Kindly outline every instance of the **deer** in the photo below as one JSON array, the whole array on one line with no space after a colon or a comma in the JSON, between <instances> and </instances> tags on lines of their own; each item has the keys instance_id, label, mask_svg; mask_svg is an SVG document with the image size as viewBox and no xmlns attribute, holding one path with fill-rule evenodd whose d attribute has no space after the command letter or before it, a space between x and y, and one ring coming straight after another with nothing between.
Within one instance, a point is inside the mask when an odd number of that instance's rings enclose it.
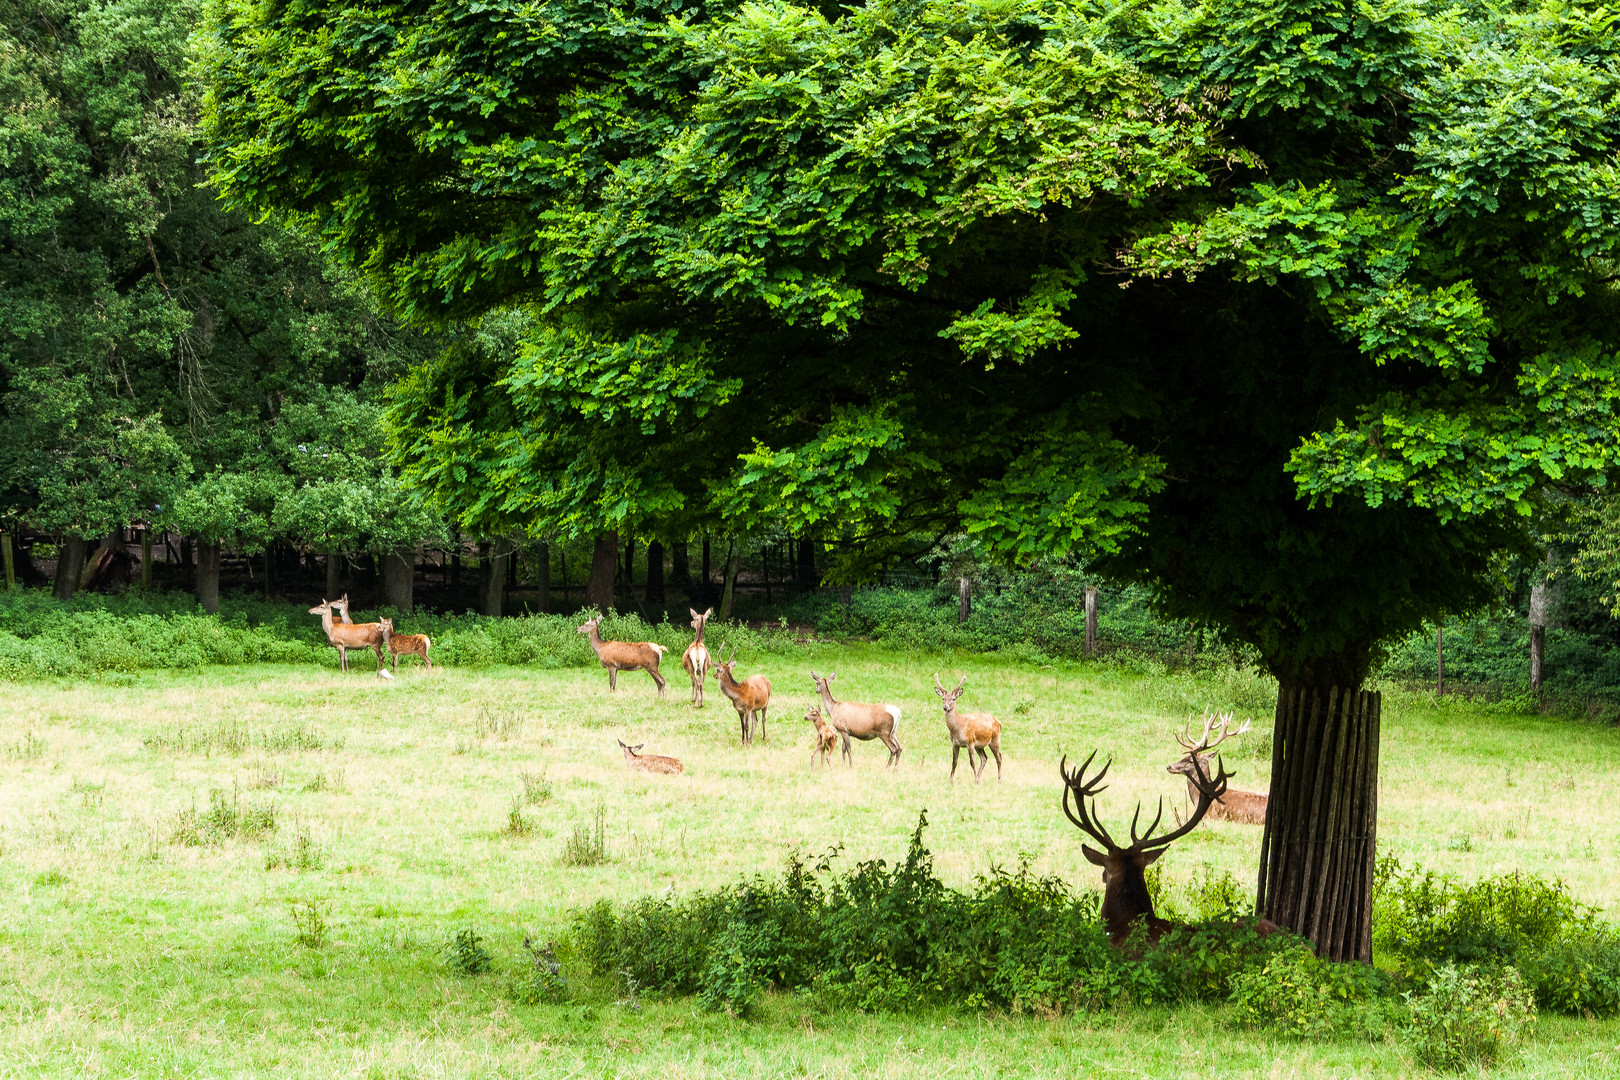
<instances>
[{"instance_id":1,"label":"deer","mask_svg":"<svg viewBox=\"0 0 1620 1080\"><path fill-rule=\"evenodd\" d=\"M901 716L900 706L888 704L868 704L834 701L828 685L837 677L835 672L823 677L812 671L811 675L829 721L842 737L842 755L852 768L851 739L866 741L877 738L889 749L888 767L896 766L903 749L896 739Z\"/></svg>"},{"instance_id":2,"label":"deer","mask_svg":"<svg viewBox=\"0 0 1620 1080\"><path fill-rule=\"evenodd\" d=\"M1196 742L1190 738L1190 723L1176 739L1188 753L1167 767L1169 773L1185 776L1187 782L1189 798L1196 801L1199 792L1195 776L1207 779L1210 761L1216 748L1228 738L1246 733L1251 725L1247 721L1236 731L1228 730L1233 716L1228 713L1216 717L1213 713L1206 716L1202 734ZM1209 808L1207 817L1247 824L1265 824L1269 795L1249 791L1227 790ZM1218 719L1218 736L1211 742L1211 732Z\"/></svg>"},{"instance_id":3,"label":"deer","mask_svg":"<svg viewBox=\"0 0 1620 1080\"><path fill-rule=\"evenodd\" d=\"M398 660L401 655L418 655L424 662L428 670L433 669L429 654L431 640L427 635L417 634L395 635L392 618L383 617L379 621L384 639L384 643L391 655L393 670L397 672Z\"/></svg>"},{"instance_id":4,"label":"deer","mask_svg":"<svg viewBox=\"0 0 1620 1080\"><path fill-rule=\"evenodd\" d=\"M341 603L323 599L322 603L309 609L309 614L319 614L322 618L322 627L330 644L338 649L340 656L340 667L343 672L348 672L347 649L371 647L376 654L379 671L383 665L382 649L384 640L380 623L355 624L348 622L333 622L333 609Z\"/></svg>"},{"instance_id":5,"label":"deer","mask_svg":"<svg viewBox=\"0 0 1620 1080\"><path fill-rule=\"evenodd\" d=\"M675 775L684 772L684 766L677 758L664 755L642 755L638 752L644 747L644 743L632 747L625 744L620 740L616 740L624 754L626 762L631 770L640 772Z\"/></svg>"},{"instance_id":6,"label":"deer","mask_svg":"<svg viewBox=\"0 0 1620 1080\"><path fill-rule=\"evenodd\" d=\"M730 660L724 659L727 646L723 645L719 659L713 665L720 691L730 700L738 713L742 731L742 741L745 746L752 741L750 720L757 721L760 740L765 740L765 719L771 693L770 680L763 675L753 675L740 682L735 679L736 650L733 646Z\"/></svg>"},{"instance_id":7,"label":"deer","mask_svg":"<svg viewBox=\"0 0 1620 1080\"><path fill-rule=\"evenodd\" d=\"M619 671L645 670L656 683L658 698L664 698L667 682L658 671L660 661L667 648L660 644L649 642L635 643L603 640L597 631L603 616L596 615L577 628L577 632L587 635L601 665L608 670L610 691L616 690L616 676Z\"/></svg>"},{"instance_id":8,"label":"deer","mask_svg":"<svg viewBox=\"0 0 1620 1080\"><path fill-rule=\"evenodd\" d=\"M700 615L695 609L688 608L692 618L689 625L696 631L696 639L683 653L682 664L692 683L692 707L702 708L704 701L704 688L710 657L703 640L706 622L714 614L712 606Z\"/></svg>"},{"instance_id":9,"label":"deer","mask_svg":"<svg viewBox=\"0 0 1620 1080\"><path fill-rule=\"evenodd\" d=\"M805 714L805 719L811 723L815 729L817 741L811 755L810 761L813 766L819 753L824 764L831 768L831 756L838 744L839 736L837 730L823 719L820 709L814 706Z\"/></svg>"},{"instance_id":10,"label":"deer","mask_svg":"<svg viewBox=\"0 0 1620 1080\"><path fill-rule=\"evenodd\" d=\"M942 701L945 722L953 751L950 778L953 783L961 748L968 748L970 769L977 784L988 761L987 750L993 752L998 765L998 782L1001 777L1002 757L1000 746L1001 724L991 713L964 713L957 711L956 705L965 685L966 677L962 678L954 689L946 691L936 672L934 678L937 693ZM979 759L976 766L974 759L975 751Z\"/></svg>"},{"instance_id":11,"label":"deer","mask_svg":"<svg viewBox=\"0 0 1620 1080\"><path fill-rule=\"evenodd\" d=\"M1089 781L1084 775L1096 757L1095 749L1079 767L1069 771L1065 756L1059 767L1064 782L1063 809L1070 822L1104 848L1100 852L1085 844L1081 848L1086 859L1103 870L1104 896L1101 911L1111 945L1123 949L1140 927L1150 947L1178 925L1155 915L1145 879L1145 869L1158 859L1171 843L1195 829L1214 802L1225 792L1230 775L1217 757L1217 776L1201 773L1195 782L1199 801L1188 819L1172 831L1154 836L1162 820L1164 805L1161 796L1156 817L1140 836L1136 830L1141 813L1140 801L1131 822L1131 844L1127 848L1116 843L1096 817L1095 796L1107 787L1102 782L1112 764L1112 758ZM1255 929L1264 936L1277 931L1277 925L1265 919L1257 919Z\"/></svg>"}]
</instances>

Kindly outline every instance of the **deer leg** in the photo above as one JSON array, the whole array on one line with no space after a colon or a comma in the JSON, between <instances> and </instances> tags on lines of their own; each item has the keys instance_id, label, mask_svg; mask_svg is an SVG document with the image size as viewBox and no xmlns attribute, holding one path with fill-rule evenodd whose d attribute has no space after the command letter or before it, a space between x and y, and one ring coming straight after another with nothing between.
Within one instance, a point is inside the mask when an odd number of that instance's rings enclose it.
<instances>
[{"instance_id":1,"label":"deer leg","mask_svg":"<svg viewBox=\"0 0 1620 1080\"><path fill-rule=\"evenodd\" d=\"M883 735L884 745L889 749L890 755L888 766L892 767L896 765L900 756L902 749L892 734Z\"/></svg>"},{"instance_id":2,"label":"deer leg","mask_svg":"<svg viewBox=\"0 0 1620 1080\"><path fill-rule=\"evenodd\" d=\"M380 671L383 669L384 663L383 651L381 645L373 644L373 648L376 655L377 665L377 670Z\"/></svg>"},{"instance_id":3,"label":"deer leg","mask_svg":"<svg viewBox=\"0 0 1620 1080\"><path fill-rule=\"evenodd\" d=\"M613 667L609 667L608 670L610 686L610 691L616 691L616 679L617 669Z\"/></svg>"},{"instance_id":4,"label":"deer leg","mask_svg":"<svg viewBox=\"0 0 1620 1080\"><path fill-rule=\"evenodd\" d=\"M989 748L993 753L997 762L998 771L997 776L998 782L1002 776L1002 756L999 744L999 736L989 744Z\"/></svg>"},{"instance_id":5,"label":"deer leg","mask_svg":"<svg viewBox=\"0 0 1620 1080\"><path fill-rule=\"evenodd\" d=\"M952 763L950 775L950 780L954 783L954 775L957 768L960 751L960 747L953 744ZM970 769L972 764L970 752Z\"/></svg>"},{"instance_id":6,"label":"deer leg","mask_svg":"<svg viewBox=\"0 0 1620 1080\"><path fill-rule=\"evenodd\" d=\"M851 767L853 767L853 762L850 747L850 738L847 732L842 734L842 756Z\"/></svg>"},{"instance_id":7,"label":"deer leg","mask_svg":"<svg viewBox=\"0 0 1620 1080\"><path fill-rule=\"evenodd\" d=\"M759 737L762 742L767 740L765 725L767 706L757 710L756 715L759 726Z\"/></svg>"},{"instance_id":8,"label":"deer leg","mask_svg":"<svg viewBox=\"0 0 1620 1080\"><path fill-rule=\"evenodd\" d=\"M664 699L667 682L660 674L655 666L647 669L649 673L657 685L658 688L657 695L659 699Z\"/></svg>"},{"instance_id":9,"label":"deer leg","mask_svg":"<svg viewBox=\"0 0 1620 1080\"><path fill-rule=\"evenodd\" d=\"M346 673L348 669L347 660L347 650L345 646L337 646L340 656L340 670Z\"/></svg>"}]
</instances>

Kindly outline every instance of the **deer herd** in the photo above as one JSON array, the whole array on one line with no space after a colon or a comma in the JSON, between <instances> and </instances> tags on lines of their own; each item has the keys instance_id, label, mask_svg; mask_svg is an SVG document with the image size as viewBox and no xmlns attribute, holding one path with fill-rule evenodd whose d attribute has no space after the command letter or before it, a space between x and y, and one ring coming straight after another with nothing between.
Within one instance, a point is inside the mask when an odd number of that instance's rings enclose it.
<instances>
[{"instance_id":1,"label":"deer herd","mask_svg":"<svg viewBox=\"0 0 1620 1080\"><path fill-rule=\"evenodd\" d=\"M1216 751L1221 744L1250 730L1247 722L1233 730L1231 714L1206 714L1201 734L1194 740L1189 727L1176 737L1184 753L1166 767L1169 774L1184 776L1193 810L1175 829L1159 833L1164 811L1163 798L1151 824L1139 834L1140 802L1131 821L1129 846L1118 844L1097 817L1095 803L1113 759L1088 777L1096 750L1077 769L1061 763L1063 809L1068 819L1101 849L1082 845L1084 857L1102 870L1105 891L1101 911L1111 942L1122 946L1133 933L1145 933L1151 944L1175 927L1155 914L1144 872L1172 842L1192 831L1206 818L1264 825L1268 795L1228 788L1229 774ZM852 766L851 741L880 741L888 752L887 767L897 766L903 750L898 738L902 712L900 705L836 700L830 687L837 675L811 672L817 703L804 715L816 734L810 761L831 766L833 752L841 746L843 760ZM713 608L702 613L689 608L695 637L681 657L691 684L691 708L704 708L704 686L711 670L722 693L737 711L742 745L765 740L765 721L772 694L772 682L762 674L736 676L736 647L711 655L703 639ZM348 671L347 650L372 648L382 676L385 649L391 654L395 671L400 655L418 655L431 670L428 636L395 634L391 618L357 625L350 620L348 595L310 608L310 614L319 614L329 643L339 650L341 669ZM935 673L934 683L952 753L950 778L953 782L963 749L976 783L993 755L999 780L1002 772L1001 723L992 713L957 710L967 677L948 690ZM668 685L658 668L668 648L655 642L606 641L598 634L602 616L593 616L578 627L607 671L610 691L617 690L617 673L641 670L650 675L662 700ZM628 767L635 772L676 775L684 771L683 763L671 756L640 753L644 746L620 743ZM1262 918L1256 925L1261 934L1277 928Z\"/></svg>"}]
</instances>

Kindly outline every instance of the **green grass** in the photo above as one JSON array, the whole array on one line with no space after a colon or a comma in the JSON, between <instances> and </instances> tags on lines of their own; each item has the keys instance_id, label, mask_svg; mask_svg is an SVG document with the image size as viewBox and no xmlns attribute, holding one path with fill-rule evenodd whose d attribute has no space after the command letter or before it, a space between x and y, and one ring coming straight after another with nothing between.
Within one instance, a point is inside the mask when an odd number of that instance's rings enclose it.
<instances>
[{"instance_id":1,"label":"green grass","mask_svg":"<svg viewBox=\"0 0 1620 1080\"><path fill-rule=\"evenodd\" d=\"M826 1011L813 997L774 994L750 1023L701 1012L694 1000L639 1000L621 983L591 983L569 969L576 1000L563 1006L516 1004L509 989L525 962L522 937L559 938L570 911L593 900L701 888L779 869L788 853L844 845L843 859L898 858L923 806L940 876L953 885L1020 858L1088 887L1099 885L1057 803L1056 759L1099 747L1117 759L1102 813L1122 825L1136 797L1181 805L1185 788L1163 770L1176 753L1171 734L1199 708L1234 707L1258 722L1230 759L1239 786L1264 787L1269 760L1268 687L1247 675L1149 677L1102 667L1033 667L977 658L917 661L870 647L810 646L798 657L743 658L742 672L765 671L776 685L767 744L740 748L734 712L711 685L708 708L694 713L675 662L668 701L657 703L646 675L628 674L612 697L600 670L414 669L395 682L307 666L235 667L0 686L0 1076L999 1076L1398 1077L1419 1071L1402 1044L1297 1043L1237 1029L1225 1008L1130 1009L1049 1020L945 1010L890 1017ZM1491 712L1467 703L1388 695L1382 753L1380 847L1468 880L1516 869L1565 879L1578 899L1612 909L1620 900L1612 806L1620 730ZM837 670L842 694L902 705L902 767L887 773L879 743L855 745L856 769L810 767L809 668ZM948 784L949 751L930 677L968 674L963 708L994 711L1004 723L1005 777ZM1620 1024L1547 1017L1532 1050L1499 1076L1620 1076ZM1178 887L1213 869L1252 880L1260 830L1214 822L1175 845L1161 863ZM174 842L185 813L208 814L216 792L242 809L273 807L274 831L240 830L199 847ZM445 943L466 928L480 934L494 964L475 978L453 973ZM563 849L603 808L608 862L571 867ZM678 778L627 773L615 738L685 762ZM318 915L320 948L308 948L311 911Z\"/></svg>"}]
</instances>

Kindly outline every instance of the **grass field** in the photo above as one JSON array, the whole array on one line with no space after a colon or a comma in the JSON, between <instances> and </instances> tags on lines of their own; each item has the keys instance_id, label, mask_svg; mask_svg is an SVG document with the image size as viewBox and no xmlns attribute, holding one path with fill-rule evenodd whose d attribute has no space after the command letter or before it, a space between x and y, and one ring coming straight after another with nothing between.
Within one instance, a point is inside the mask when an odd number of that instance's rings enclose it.
<instances>
[{"instance_id":1,"label":"grass field","mask_svg":"<svg viewBox=\"0 0 1620 1080\"><path fill-rule=\"evenodd\" d=\"M571 910L596 899L707 887L780 868L788 854L843 844L844 860L899 857L923 807L938 871L952 885L1020 859L1091 888L1099 885L1058 805L1057 758L1100 748L1117 759L1102 813L1122 824L1137 797L1183 802L1172 734L1198 709L1230 706L1258 721L1228 760L1240 786L1264 787L1270 752L1267 685L1246 675L1148 677L1100 667L1031 668L982 658L914 661L870 647L818 645L741 670L766 672L776 686L767 744L739 747L735 714L711 684L708 708L692 712L678 665L663 703L644 674L628 674L611 697L601 671L412 670L393 683L333 668L249 667L0 686L0 1076L1145 1076L1368 1077L1420 1072L1399 1043L1298 1043L1234 1028L1224 1008L1130 1009L1044 1020L958 1010L883 1017L823 1010L811 997L777 994L751 1023L701 1012L693 1000L632 1000L624 987L583 983L568 1006L518 1006L506 987L523 962L522 938L560 936ZM1518 869L1565 879L1578 899L1610 909L1620 903L1614 800L1620 730L1488 712L1452 699L1386 696L1379 828L1381 848L1468 879ZM904 758L891 774L880 743L857 744L855 769L809 767L809 668L836 669L845 696L901 704ZM1620 1076L1620 1022L1542 1018L1535 1048L1501 1076ZM950 752L931 685L933 671L969 676L962 708L994 711L1004 722L1005 775L947 782ZM1172 848L1162 865L1175 883L1223 871L1252 879L1259 829L1211 822ZM478 978L455 976L444 959L447 936L469 927L483 936L495 963ZM684 760L680 777L629 775L614 738ZM562 850L601 813L609 862L568 866Z\"/></svg>"}]
</instances>

